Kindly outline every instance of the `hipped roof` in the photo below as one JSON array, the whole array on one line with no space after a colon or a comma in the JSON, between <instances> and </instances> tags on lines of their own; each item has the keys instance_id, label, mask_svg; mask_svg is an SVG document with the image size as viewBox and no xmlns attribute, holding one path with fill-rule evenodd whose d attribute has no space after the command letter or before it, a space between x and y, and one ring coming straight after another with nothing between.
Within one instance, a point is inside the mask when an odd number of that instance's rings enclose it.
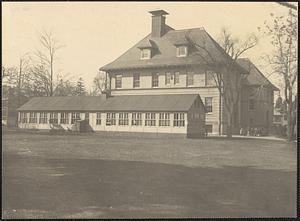
<instances>
[{"instance_id":1,"label":"hipped roof","mask_svg":"<svg viewBox=\"0 0 300 221\"><path fill-rule=\"evenodd\" d=\"M212 37L202 28L197 28L180 30L176 30L166 25L166 33L160 37L151 37L151 34L148 35L119 57L112 62L99 69L103 71L108 71L143 68L164 67L195 65L207 65L207 61L203 60L199 54L199 50L194 46L194 43L205 47L209 52L215 61L215 65L217 65L228 62L230 58ZM151 45L155 45L151 59L140 59L140 49L151 44L148 42L152 42ZM181 45L183 44L189 45L189 53L187 57L176 57L176 45ZM243 72L245 71L240 66L236 66Z\"/></svg>"}]
</instances>

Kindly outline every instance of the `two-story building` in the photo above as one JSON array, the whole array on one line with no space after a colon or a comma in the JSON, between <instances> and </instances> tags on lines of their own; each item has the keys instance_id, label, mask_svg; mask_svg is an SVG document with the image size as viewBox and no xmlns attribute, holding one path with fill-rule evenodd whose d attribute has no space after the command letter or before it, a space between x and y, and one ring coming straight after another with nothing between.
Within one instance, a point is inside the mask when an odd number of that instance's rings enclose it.
<instances>
[{"instance_id":1,"label":"two-story building","mask_svg":"<svg viewBox=\"0 0 300 221\"><path fill-rule=\"evenodd\" d=\"M166 24L166 16L168 13L163 10L149 11L152 15L152 25L151 33L144 38L115 60L99 69L106 72L110 83L108 89L112 96L127 95L147 95L178 94L199 94L204 102L207 111L206 116L206 128L208 132L216 134L225 132L226 126L226 113L223 100L220 95L219 90L212 75L214 74L207 62L202 56L199 56L200 51L191 42L200 45L204 45L209 52L210 56L214 57L215 64L211 65L221 66L225 62L230 62L230 58L211 36L202 28L175 30ZM258 118L252 118L256 115L251 110L240 107L236 114L240 118L238 122L242 125L246 124L249 125L255 124L254 121L262 122L259 117L271 119L272 114L272 110L260 112ZM249 74L247 69L242 65L236 64L241 74ZM249 95L245 92L239 103L249 103L248 99ZM272 102L272 88L269 93L269 101ZM240 125L235 123L236 131L238 131ZM249 88L256 87L255 85L250 86L249 82L246 82ZM248 113L252 116L248 119Z\"/></svg>"}]
</instances>

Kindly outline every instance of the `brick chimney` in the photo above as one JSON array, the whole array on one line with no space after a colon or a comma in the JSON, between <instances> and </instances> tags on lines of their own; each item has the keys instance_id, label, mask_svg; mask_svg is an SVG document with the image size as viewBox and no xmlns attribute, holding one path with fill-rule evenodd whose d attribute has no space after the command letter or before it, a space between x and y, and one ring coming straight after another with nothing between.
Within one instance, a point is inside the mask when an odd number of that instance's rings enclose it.
<instances>
[{"instance_id":1,"label":"brick chimney","mask_svg":"<svg viewBox=\"0 0 300 221\"><path fill-rule=\"evenodd\" d=\"M164 16L169 14L166 11L162 10L153 10L148 12L152 14L152 24L151 37L160 37L164 35L165 33L165 19L167 18Z\"/></svg>"}]
</instances>

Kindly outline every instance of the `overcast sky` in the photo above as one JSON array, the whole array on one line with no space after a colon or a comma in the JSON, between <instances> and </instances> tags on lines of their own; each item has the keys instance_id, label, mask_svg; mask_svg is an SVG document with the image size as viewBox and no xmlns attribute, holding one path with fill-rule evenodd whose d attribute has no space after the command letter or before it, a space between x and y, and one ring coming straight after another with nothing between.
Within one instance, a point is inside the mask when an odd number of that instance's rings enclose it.
<instances>
[{"instance_id":1,"label":"overcast sky","mask_svg":"<svg viewBox=\"0 0 300 221\"><path fill-rule=\"evenodd\" d=\"M122 3L118 2L41 2L37 3L29 2L4 2L2 6L2 57L4 66L17 65L19 57L24 53L33 51L39 47L38 35L44 29L53 30L57 39L66 46L58 51L59 60L56 65L58 72L74 74L74 81L82 76L87 87L92 86L92 80L100 67L114 60L148 34L151 30L151 16L147 11L158 8L166 10L169 14L165 22L175 29L182 29L200 27L204 27L207 32L216 39L222 27L228 27L234 35L242 39L253 33L257 33L257 27L262 26L264 21L270 19L270 13L279 14L287 13L288 9L275 3L251 2L230 3L220 2L148 2L126 2ZM271 48L267 39L262 38L259 44L245 55L251 59L261 70L267 72L260 57L265 53L270 53Z\"/></svg>"}]
</instances>

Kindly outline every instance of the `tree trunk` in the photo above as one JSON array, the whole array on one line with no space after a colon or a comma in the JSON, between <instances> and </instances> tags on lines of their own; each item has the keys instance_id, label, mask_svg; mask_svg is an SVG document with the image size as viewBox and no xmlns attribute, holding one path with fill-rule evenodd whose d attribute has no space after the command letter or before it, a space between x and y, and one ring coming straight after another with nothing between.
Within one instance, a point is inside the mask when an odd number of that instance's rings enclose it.
<instances>
[{"instance_id":1,"label":"tree trunk","mask_svg":"<svg viewBox=\"0 0 300 221\"><path fill-rule=\"evenodd\" d=\"M228 115L227 120L227 131L226 132L227 138L232 138L232 114L230 113L226 114Z\"/></svg>"},{"instance_id":2,"label":"tree trunk","mask_svg":"<svg viewBox=\"0 0 300 221\"><path fill-rule=\"evenodd\" d=\"M293 112L291 105L288 105L287 118L287 139L288 141L292 141L294 137L294 122L293 115L292 110Z\"/></svg>"}]
</instances>

